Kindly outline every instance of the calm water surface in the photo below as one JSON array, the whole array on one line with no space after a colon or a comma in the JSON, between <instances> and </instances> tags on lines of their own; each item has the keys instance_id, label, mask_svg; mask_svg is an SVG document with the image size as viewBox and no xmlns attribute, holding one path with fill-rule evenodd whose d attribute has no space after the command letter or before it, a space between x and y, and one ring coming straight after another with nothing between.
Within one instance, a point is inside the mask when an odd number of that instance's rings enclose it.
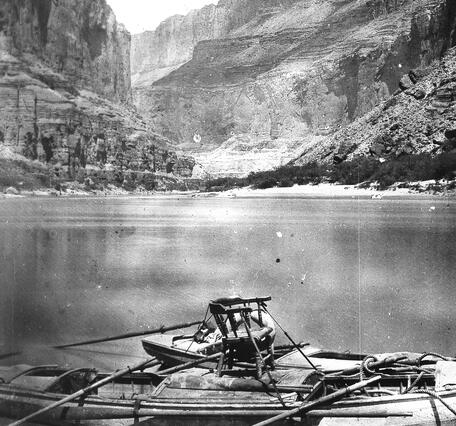
<instances>
[{"instance_id":1,"label":"calm water surface","mask_svg":"<svg viewBox=\"0 0 456 426\"><path fill-rule=\"evenodd\" d=\"M372 352L404 350L456 353L456 281L456 203L443 200L213 199L130 198L114 199L0 199L0 355L17 350L23 353L1 363L62 363L74 366L91 365L104 369L116 368L144 357L139 338L66 350L52 350L52 345L117 334L198 319L203 316L209 299L227 295L272 295L270 310L295 339L333 349Z\"/></svg>"}]
</instances>

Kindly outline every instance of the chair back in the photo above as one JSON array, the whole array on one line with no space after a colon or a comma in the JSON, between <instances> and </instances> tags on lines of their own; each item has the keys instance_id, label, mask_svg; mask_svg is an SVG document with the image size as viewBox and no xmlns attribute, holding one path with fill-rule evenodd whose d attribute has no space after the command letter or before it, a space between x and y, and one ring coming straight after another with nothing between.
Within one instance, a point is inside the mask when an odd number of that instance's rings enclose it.
<instances>
[{"instance_id":1,"label":"chair back","mask_svg":"<svg viewBox=\"0 0 456 426\"><path fill-rule=\"evenodd\" d=\"M262 319L262 306L267 304L265 303L271 300L271 297L243 298L237 296L229 298L220 298L209 302L209 309L215 320L219 329L224 337L229 337L231 328L234 337L238 337L239 328L243 323L242 319L244 319L248 326L251 327L251 315L253 311L257 311L259 326L264 327ZM230 328L227 327L229 323Z\"/></svg>"}]
</instances>

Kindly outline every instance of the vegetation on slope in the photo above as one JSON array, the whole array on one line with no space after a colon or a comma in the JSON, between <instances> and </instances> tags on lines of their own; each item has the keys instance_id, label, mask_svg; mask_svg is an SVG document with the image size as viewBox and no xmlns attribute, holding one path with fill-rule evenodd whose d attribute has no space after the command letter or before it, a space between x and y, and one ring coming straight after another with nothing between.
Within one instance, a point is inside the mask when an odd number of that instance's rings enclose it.
<instances>
[{"instance_id":1,"label":"vegetation on slope","mask_svg":"<svg viewBox=\"0 0 456 426\"><path fill-rule=\"evenodd\" d=\"M33 190L50 186L49 173L39 165L26 161L19 160L1 159L0 157L0 189L5 189L9 187L17 187L24 190Z\"/></svg>"},{"instance_id":2,"label":"vegetation on slope","mask_svg":"<svg viewBox=\"0 0 456 426\"><path fill-rule=\"evenodd\" d=\"M277 186L282 187L288 187L298 184L317 184L323 182L335 183L346 185L378 183L378 189L384 189L398 182L405 182L446 179L451 180L456 177L456 151L435 156L426 153L413 155L402 156L390 161L381 162L376 159L367 157L357 157L339 164L325 165L320 165L314 162L301 166L285 166L269 171L253 173L244 178L220 178L207 181L207 191L222 191L238 187L252 186L258 189L264 189Z\"/></svg>"}]
</instances>

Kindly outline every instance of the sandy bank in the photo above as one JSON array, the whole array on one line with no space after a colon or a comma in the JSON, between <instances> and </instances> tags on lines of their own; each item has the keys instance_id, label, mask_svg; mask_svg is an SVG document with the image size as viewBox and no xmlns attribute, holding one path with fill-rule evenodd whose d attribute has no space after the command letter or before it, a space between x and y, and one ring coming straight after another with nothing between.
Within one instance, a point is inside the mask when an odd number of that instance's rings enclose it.
<instances>
[{"instance_id":1,"label":"sandy bank","mask_svg":"<svg viewBox=\"0 0 456 426\"><path fill-rule=\"evenodd\" d=\"M436 182L427 181L425 182L416 182L410 185L417 189L395 187L387 190L378 190L371 188L360 188L354 185L340 185L327 183L315 185L296 185L292 187L276 187L264 189L254 189L250 187L235 189L215 194L221 197L244 198L252 198L256 197L261 198L287 197L320 198L354 198L373 199L415 197L446 198L451 198L456 201L456 194L455 190L443 190L438 192L425 189ZM203 193L200 196L208 195Z\"/></svg>"}]
</instances>

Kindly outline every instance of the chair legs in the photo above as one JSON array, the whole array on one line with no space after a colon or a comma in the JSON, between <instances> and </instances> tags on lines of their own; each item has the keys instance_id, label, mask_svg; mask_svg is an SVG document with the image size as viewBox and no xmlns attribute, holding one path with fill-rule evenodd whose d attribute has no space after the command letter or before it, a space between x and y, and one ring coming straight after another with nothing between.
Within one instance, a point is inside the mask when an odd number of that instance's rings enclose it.
<instances>
[{"instance_id":1,"label":"chair legs","mask_svg":"<svg viewBox=\"0 0 456 426\"><path fill-rule=\"evenodd\" d=\"M222 375L222 371L224 363L225 353L222 353L222 354L219 359L219 361L217 367L217 373L216 373L218 377L221 377Z\"/></svg>"}]
</instances>

